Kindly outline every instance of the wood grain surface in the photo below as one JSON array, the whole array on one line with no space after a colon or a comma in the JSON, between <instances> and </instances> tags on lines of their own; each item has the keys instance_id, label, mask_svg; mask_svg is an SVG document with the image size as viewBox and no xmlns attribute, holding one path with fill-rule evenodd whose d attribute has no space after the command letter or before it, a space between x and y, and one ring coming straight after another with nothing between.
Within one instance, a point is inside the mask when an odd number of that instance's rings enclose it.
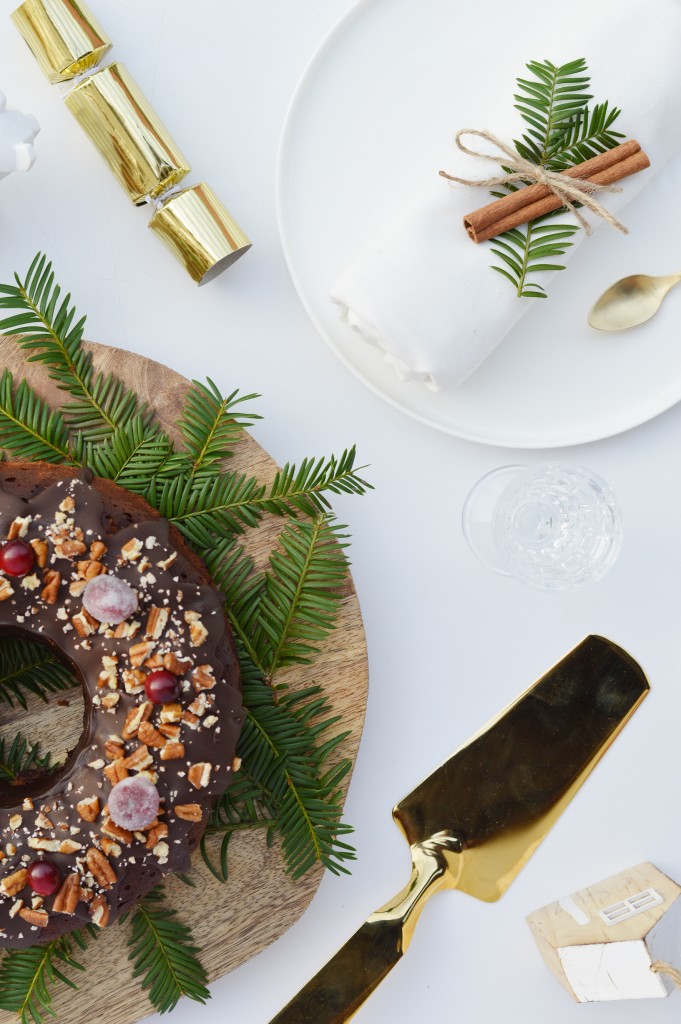
<instances>
[{"instance_id":1,"label":"wood grain surface","mask_svg":"<svg viewBox=\"0 0 681 1024\"><path fill-rule=\"evenodd\" d=\"M222 885L211 876L198 854L194 857L191 875L198 887L189 888L175 877L168 877L165 887L171 902L191 926L210 979L215 980L254 956L285 932L304 913L318 886L323 872L318 868L294 883L285 873L279 849L266 849L264 833L258 830L236 834L230 844L230 878ZM319 682L350 733L339 750L339 756L356 759L366 708L368 677L366 645L358 601L350 579L337 630L330 636L319 659L311 666L299 666L282 672L280 678L293 687ZM59 1024L88 1024L95 1019L106 1019L107 1024L132 1024L153 1012L139 984L131 980L127 959L126 925L111 928L79 958L87 966L87 982L77 994L61 986L56 990L55 1007ZM94 344L90 346L98 368L122 378L156 409L161 424L170 435L179 440L176 426L189 382L171 369L133 353ZM30 718L30 738L45 738L46 748L55 751L75 745L82 725L82 699L68 694L69 704L50 702L48 715L40 702L30 703L28 712L16 713L0 707L0 735L14 735L18 729L25 731ZM54 387L41 364L29 364L12 339L0 338L0 369L10 368L17 382L23 377L54 406L62 404L65 396ZM246 432L229 467L252 474L266 482L276 473L276 464ZM260 564L265 562L283 523L271 518L249 536L249 549ZM0 1012L0 1024L9 1024L15 1019L10 1013ZM93 1006L92 993L97 992L97 1006ZM261 400L260 410L266 415L266 404Z\"/></svg>"}]
</instances>

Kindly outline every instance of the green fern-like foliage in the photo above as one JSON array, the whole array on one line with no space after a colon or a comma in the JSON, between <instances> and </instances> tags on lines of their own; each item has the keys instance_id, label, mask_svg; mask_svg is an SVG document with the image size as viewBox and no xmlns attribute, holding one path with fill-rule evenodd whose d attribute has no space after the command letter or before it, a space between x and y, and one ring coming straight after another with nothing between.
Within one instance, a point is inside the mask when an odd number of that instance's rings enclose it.
<instances>
[{"instance_id":1,"label":"green fern-like foliage","mask_svg":"<svg viewBox=\"0 0 681 1024\"><path fill-rule=\"evenodd\" d=\"M346 735L318 685L294 692L277 680L280 669L312 661L337 623L347 585L346 534L329 512L329 494L363 494L371 486L361 475L354 447L328 458L310 458L282 467L269 486L249 475L228 470L228 460L237 447L244 426L259 418L244 405L255 396L223 395L212 381L192 384L178 425L182 441L178 447L133 393L112 375L97 374L82 341L84 319L78 319L68 294L63 300L50 263L39 253L24 279L0 287L0 307L11 313L0 324L0 333L25 332L17 341L68 396L62 413L51 411L26 384L4 375L0 384L0 446L16 457L80 464L142 496L181 531L189 544L205 561L225 599L225 609L234 629L242 668L246 721L238 751L243 763L228 794L216 806L208 832L220 835L217 865L203 846L206 861L218 879L226 878L228 845L236 831L261 830L271 845L278 837L287 872L298 878L318 862L336 872L346 871L355 851L344 841L352 827L342 821L342 783L352 764L338 753ZM183 994L202 1001L208 997L205 974L186 926L163 903L162 891L144 898L132 921L131 959L155 1009L169 1011ZM25 706L29 693L42 697L72 684L70 673L46 650L21 639L4 639L0 646L0 701ZM0 967L0 1000L12 966L19 980L4 1005L31 1016L41 1006L49 1013L49 985L62 978L56 965L71 955L71 946L57 944L9 953ZM269 517L283 523L266 569L258 569L246 550L247 534ZM22 762L24 772L33 747L4 750L10 772ZM29 768L39 766L37 749Z\"/></svg>"},{"instance_id":2,"label":"green fern-like foliage","mask_svg":"<svg viewBox=\"0 0 681 1024\"><path fill-rule=\"evenodd\" d=\"M0 738L0 782L8 782L14 785L30 772L41 771L48 771L53 767L49 751L41 756L39 744L31 745L28 739L18 732L10 745L5 738Z\"/></svg>"},{"instance_id":3,"label":"green fern-like foliage","mask_svg":"<svg viewBox=\"0 0 681 1024\"><path fill-rule=\"evenodd\" d=\"M77 684L71 671L44 646L25 638L15 637L2 637L0 641L0 700L10 707L20 706L26 710L28 695L33 695L46 702L50 695L73 688Z\"/></svg>"},{"instance_id":4,"label":"green fern-like foliage","mask_svg":"<svg viewBox=\"0 0 681 1024\"><path fill-rule=\"evenodd\" d=\"M190 928L179 919L176 911L165 905L165 896L162 887L158 886L143 897L133 914L129 958L133 965L133 977L141 978L143 988L148 991L149 999L159 1013L165 1013L172 1010L183 995L204 1004L210 998L206 972L197 956L200 951L193 942Z\"/></svg>"},{"instance_id":5,"label":"green fern-like foliage","mask_svg":"<svg viewBox=\"0 0 681 1024\"><path fill-rule=\"evenodd\" d=\"M554 171L559 171L619 145L624 136L612 127L621 112L606 101L588 108L592 97L588 90L590 82L586 60L578 59L557 67L549 61L532 61L526 65L533 78L518 78L514 104L528 127L522 138L513 141L519 156ZM555 222L554 218L563 211L558 210L523 227L510 230L492 240L492 251L500 261L491 268L512 283L518 297L546 298L546 290L536 279L537 273L565 270L564 264L557 262L572 244L570 240L580 229L578 225ZM523 186L510 184L505 191L495 191L491 194L498 197Z\"/></svg>"},{"instance_id":6,"label":"green fern-like foliage","mask_svg":"<svg viewBox=\"0 0 681 1024\"><path fill-rule=\"evenodd\" d=\"M0 963L0 1008L17 1014L20 1024L43 1024L47 1016L55 1017L53 1006L53 990L59 983L75 990L78 986L69 974L75 971L84 972L85 968L76 958L77 949L86 950L89 939L97 936L93 929L87 928L30 948L8 951Z\"/></svg>"}]
</instances>

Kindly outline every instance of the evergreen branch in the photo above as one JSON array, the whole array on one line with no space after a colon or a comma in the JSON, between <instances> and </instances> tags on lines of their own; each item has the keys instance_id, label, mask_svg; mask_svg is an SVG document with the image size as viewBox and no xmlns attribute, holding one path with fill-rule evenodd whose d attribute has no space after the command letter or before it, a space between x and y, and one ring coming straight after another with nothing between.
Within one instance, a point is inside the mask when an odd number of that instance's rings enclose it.
<instances>
[{"instance_id":1,"label":"evergreen branch","mask_svg":"<svg viewBox=\"0 0 681 1024\"><path fill-rule=\"evenodd\" d=\"M492 269L506 277L515 286L517 297L546 298L546 293L542 285L527 279L530 273L565 269L563 265L545 261L563 255L573 243L568 241L580 228L576 225L545 223L549 218L544 217L529 223L524 230L516 228L508 231L494 239L491 250L503 262L503 268L492 264Z\"/></svg>"},{"instance_id":2,"label":"evergreen branch","mask_svg":"<svg viewBox=\"0 0 681 1024\"><path fill-rule=\"evenodd\" d=\"M27 738L19 732L15 736L9 748L6 738L0 738L0 782L16 783L21 777L32 771L49 770L53 767L50 752L41 755L39 749L39 742L31 746Z\"/></svg>"},{"instance_id":3,"label":"evergreen branch","mask_svg":"<svg viewBox=\"0 0 681 1024\"><path fill-rule=\"evenodd\" d=\"M132 930L129 942L129 960L134 964L133 977L142 977L142 986L148 993L149 1000L159 1014L171 1011L183 995L204 1004L210 997L205 969L197 957L199 950L193 943L191 929L179 919L176 911L167 907L162 887L158 886L141 899L132 917Z\"/></svg>"},{"instance_id":4,"label":"evergreen branch","mask_svg":"<svg viewBox=\"0 0 681 1024\"><path fill-rule=\"evenodd\" d=\"M126 423L116 429L114 433L98 444L86 443L83 452L85 464L98 476L107 478L130 491L144 495L148 492L151 478L161 476L166 477L174 472L186 470L187 464L186 456L174 452L174 446L168 435L157 427L148 425L141 416L135 415Z\"/></svg>"},{"instance_id":5,"label":"evergreen branch","mask_svg":"<svg viewBox=\"0 0 681 1024\"><path fill-rule=\"evenodd\" d=\"M81 931L59 937L45 944L22 949L9 950L0 964L0 1008L17 1014L21 1024L42 1024L46 1014L54 1017L52 989L59 982L75 990L78 986L61 968L84 971L83 965L76 960L74 954L74 943L82 949L87 947L86 934L93 937L93 931L88 928Z\"/></svg>"},{"instance_id":6,"label":"evergreen branch","mask_svg":"<svg viewBox=\"0 0 681 1024\"><path fill-rule=\"evenodd\" d=\"M26 710L27 706L27 695L31 694L47 702L49 694L64 691L72 688L77 684L70 670L45 647L28 639L20 637L3 637L0 646L0 700L12 708L17 704Z\"/></svg>"},{"instance_id":7,"label":"evergreen branch","mask_svg":"<svg viewBox=\"0 0 681 1024\"><path fill-rule=\"evenodd\" d=\"M13 375L5 368L0 379L0 446L18 459L56 463L73 463L74 459L69 444L67 430L60 410L51 411L48 405L40 399L23 379L14 392Z\"/></svg>"},{"instance_id":8,"label":"evergreen branch","mask_svg":"<svg viewBox=\"0 0 681 1024\"><path fill-rule=\"evenodd\" d=\"M214 382L208 377L206 385L194 380L186 398L183 413L178 425L182 433L185 449L191 460L191 473L195 475L208 470L233 454L233 446L242 434L243 427L261 418L258 414L241 411L238 406L259 396L254 394L239 396L235 390L228 397L223 397Z\"/></svg>"},{"instance_id":9,"label":"evergreen branch","mask_svg":"<svg viewBox=\"0 0 681 1024\"><path fill-rule=\"evenodd\" d=\"M585 59L579 59L558 67L547 61L540 62L532 61L525 65L534 77L530 80L518 78L515 107L530 127L520 140L514 140L518 154L535 163L544 165L551 152L559 143L575 117L581 115L584 108L592 96L586 92L591 80L584 72L588 71Z\"/></svg>"},{"instance_id":10,"label":"evergreen branch","mask_svg":"<svg viewBox=\"0 0 681 1024\"><path fill-rule=\"evenodd\" d=\"M0 285L0 309L19 310L15 314L0 321L0 332L6 335L19 333L17 340L21 348L31 353L28 361L43 363L47 368L51 379L74 400L64 406L65 418L71 426L85 433L89 441L98 442L128 421L136 412L148 421L150 413L146 406L139 407L136 395L112 375L95 374L91 356L82 346L85 317L74 324L75 310L68 293L61 301L61 289L54 281L52 265L43 254L38 253L23 281L15 274L16 285Z\"/></svg>"},{"instance_id":11,"label":"evergreen branch","mask_svg":"<svg viewBox=\"0 0 681 1024\"><path fill-rule=\"evenodd\" d=\"M595 105L591 111L587 107L571 121L555 148L548 156L546 166L551 170L560 171L601 154L621 144L624 134L614 130L612 126L622 112L618 108L612 107L606 101Z\"/></svg>"}]
</instances>

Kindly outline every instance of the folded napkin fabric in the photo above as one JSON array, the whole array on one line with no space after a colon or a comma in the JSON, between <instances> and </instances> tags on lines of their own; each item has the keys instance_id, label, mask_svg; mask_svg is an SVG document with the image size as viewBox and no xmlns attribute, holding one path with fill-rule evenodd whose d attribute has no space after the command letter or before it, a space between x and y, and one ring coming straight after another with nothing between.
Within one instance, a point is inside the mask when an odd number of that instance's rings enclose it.
<instances>
[{"instance_id":1,"label":"folded napkin fabric","mask_svg":"<svg viewBox=\"0 0 681 1024\"><path fill-rule=\"evenodd\" d=\"M403 380L419 381L434 390L455 388L477 369L536 300L517 297L510 282L488 268L495 258L486 242L476 246L467 236L462 224L464 215L492 200L485 189L450 184L436 174L441 167L463 178L487 178L496 173L493 163L463 155L452 145L439 166L425 167L423 188L406 202L344 269L330 291L341 315L363 340L376 345ZM614 128L639 141L651 161L651 168L624 180L621 194L599 193L598 200L615 214L643 187L681 144L681 3L677 0L603 0L589 7L588 18L546 15L547 32L540 51L518 54L518 75L528 60L547 57L557 64L585 57L592 80L593 103L606 98L623 110ZM455 124L446 132L450 138L459 127L487 129L508 142L528 129L512 110L513 80L494 82L489 93L495 98L484 125ZM585 239L585 231L578 231L561 262L567 261ZM553 274L543 271L540 280L545 286ZM595 228L602 224L591 214L586 215ZM513 45L514 54L521 46L534 45L529 41ZM566 212L560 223L576 221Z\"/></svg>"}]
</instances>

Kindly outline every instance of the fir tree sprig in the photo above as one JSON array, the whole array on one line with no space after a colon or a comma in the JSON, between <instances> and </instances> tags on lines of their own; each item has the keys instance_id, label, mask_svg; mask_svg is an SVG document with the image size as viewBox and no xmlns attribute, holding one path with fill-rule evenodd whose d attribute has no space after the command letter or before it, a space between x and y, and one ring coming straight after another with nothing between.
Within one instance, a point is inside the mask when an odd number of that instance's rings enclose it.
<instances>
[{"instance_id":1,"label":"fir tree sprig","mask_svg":"<svg viewBox=\"0 0 681 1024\"><path fill-rule=\"evenodd\" d=\"M40 755L40 747L39 743L31 745L29 741L22 733L17 732L10 745L6 738L0 738L0 782L6 782L14 784L29 772L40 770L48 771L53 767L50 752Z\"/></svg>"},{"instance_id":2,"label":"fir tree sprig","mask_svg":"<svg viewBox=\"0 0 681 1024\"><path fill-rule=\"evenodd\" d=\"M590 80L586 61L582 58L559 66L547 61L531 61L526 66L533 78L518 78L514 105L529 128L520 138L513 141L520 157L558 172L617 146L624 136L612 127L621 112L606 101L589 108L588 103L593 97L588 91ZM564 270L565 265L557 261L573 243L569 240L580 230L579 225L555 222L553 218L565 211L559 210L524 226L512 229L493 239L491 250L499 259L491 268L511 282L518 297L546 298L546 290L535 278L538 273ZM505 190L491 192L496 197L500 197L523 186L509 184Z\"/></svg>"},{"instance_id":3,"label":"fir tree sprig","mask_svg":"<svg viewBox=\"0 0 681 1024\"><path fill-rule=\"evenodd\" d=\"M33 695L46 702L51 694L73 688L77 684L70 669L54 656L48 648L21 637L2 637L0 644L0 700L12 708L18 705L26 710L28 695Z\"/></svg>"},{"instance_id":4,"label":"fir tree sprig","mask_svg":"<svg viewBox=\"0 0 681 1024\"><path fill-rule=\"evenodd\" d=\"M73 462L67 430L62 413L58 410L53 411L35 393L23 379L15 390L13 376L6 368L0 378L0 448L7 450L14 458L31 461L41 461L53 463L69 463Z\"/></svg>"},{"instance_id":5,"label":"fir tree sprig","mask_svg":"<svg viewBox=\"0 0 681 1024\"><path fill-rule=\"evenodd\" d=\"M193 942L190 928L179 919L177 912L166 905L162 886L157 886L144 896L133 913L129 957L133 965L133 977L140 978L152 1004L160 1014L171 1011L183 995L204 1004L210 997L205 969L198 958L200 950Z\"/></svg>"},{"instance_id":6,"label":"fir tree sprig","mask_svg":"<svg viewBox=\"0 0 681 1024\"><path fill-rule=\"evenodd\" d=\"M59 982L75 990L79 986L64 970L84 972L85 968L76 958L77 953L74 947L86 950L89 938L97 937L94 929L87 928L58 938L44 944L25 949L9 950L0 963L0 1008L16 1013L21 1024L43 1024L46 1016L56 1017L53 1007L53 989Z\"/></svg>"},{"instance_id":7,"label":"fir tree sprig","mask_svg":"<svg viewBox=\"0 0 681 1024\"><path fill-rule=\"evenodd\" d=\"M259 415L238 407L261 396L254 394L242 396L235 390L228 397L223 397L213 381L208 377L206 384L193 380L193 387L188 393L183 414L178 424L184 438L184 447L191 462L191 473L195 476L211 470L225 459L232 456L234 446L241 435L243 427L261 419Z\"/></svg>"}]
</instances>

